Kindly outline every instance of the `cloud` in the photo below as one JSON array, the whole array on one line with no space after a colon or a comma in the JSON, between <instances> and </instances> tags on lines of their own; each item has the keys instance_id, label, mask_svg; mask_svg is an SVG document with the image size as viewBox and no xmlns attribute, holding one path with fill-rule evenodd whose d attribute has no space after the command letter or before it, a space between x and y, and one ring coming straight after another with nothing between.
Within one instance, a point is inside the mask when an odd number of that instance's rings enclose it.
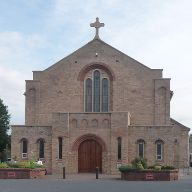
<instances>
[{"instance_id":1,"label":"cloud","mask_svg":"<svg viewBox=\"0 0 192 192\"><path fill-rule=\"evenodd\" d=\"M42 49L46 47L46 42L44 38L42 36L38 35L29 35L23 34L19 32L1 32L0 35L0 50L1 54L0 55L0 59L1 65L20 70L29 69L29 67L28 63L31 62L31 58L34 58L32 59L34 63L38 62L38 50Z\"/></svg>"},{"instance_id":2,"label":"cloud","mask_svg":"<svg viewBox=\"0 0 192 192\"><path fill-rule=\"evenodd\" d=\"M1 66L0 67L0 97L4 102L4 104L8 106L9 113L11 114L11 124L24 124L24 118L25 102L25 98L23 95L23 94L25 90L25 78L30 74L24 74L14 70L10 70L5 67Z\"/></svg>"}]
</instances>

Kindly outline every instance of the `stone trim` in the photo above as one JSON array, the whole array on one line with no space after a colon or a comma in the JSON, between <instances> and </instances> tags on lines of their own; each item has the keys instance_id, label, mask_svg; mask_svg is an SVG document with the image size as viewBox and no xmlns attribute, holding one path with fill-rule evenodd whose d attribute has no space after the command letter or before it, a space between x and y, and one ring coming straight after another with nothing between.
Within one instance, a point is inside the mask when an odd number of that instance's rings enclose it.
<instances>
[{"instance_id":1,"label":"stone trim","mask_svg":"<svg viewBox=\"0 0 192 192\"><path fill-rule=\"evenodd\" d=\"M95 134L84 134L77 138L73 144L72 149L72 151L78 151L78 149L81 143L86 140L94 140L98 142L101 146L102 148L102 152L107 152L107 147L105 141L100 137Z\"/></svg>"},{"instance_id":2,"label":"stone trim","mask_svg":"<svg viewBox=\"0 0 192 192\"><path fill-rule=\"evenodd\" d=\"M95 69L101 69L103 70L109 75L110 81L115 81L116 78L114 73L112 69L107 65L103 63L99 62L94 62L90 63L84 66L79 73L77 79L77 81L84 81L85 77L85 76L90 70Z\"/></svg>"},{"instance_id":3,"label":"stone trim","mask_svg":"<svg viewBox=\"0 0 192 192\"><path fill-rule=\"evenodd\" d=\"M183 131L190 131L190 128L183 125L175 120L171 118L170 119L171 122L176 124L176 125L180 126Z\"/></svg>"},{"instance_id":4,"label":"stone trim","mask_svg":"<svg viewBox=\"0 0 192 192\"><path fill-rule=\"evenodd\" d=\"M172 125L128 125L128 127L168 127L172 128L174 126Z\"/></svg>"}]
</instances>

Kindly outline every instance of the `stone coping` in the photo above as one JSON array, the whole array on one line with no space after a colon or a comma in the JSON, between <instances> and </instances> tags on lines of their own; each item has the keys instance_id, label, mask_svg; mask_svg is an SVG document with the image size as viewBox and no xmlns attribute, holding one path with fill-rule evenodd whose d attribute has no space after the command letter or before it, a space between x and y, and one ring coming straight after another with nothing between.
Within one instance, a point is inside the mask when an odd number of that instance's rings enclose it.
<instances>
[{"instance_id":1,"label":"stone coping","mask_svg":"<svg viewBox=\"0 0 192 192\"><path fill-rule=\"evenodd\" d=\"M106 114L119 113L130 113L127 111L121 111L123 112L119 111L117 112L115 111L111 111L107 112L51 112L54 114L60 113L61 114Z\"/></svg>"},{"instance_id":2,"label":"stone coping","mask_svg":"<svg viewBox=\"0 0 192 192\"><path fill-rule=\"evenodd\" d=\"M33 168L35 169L27 168L0 168L0 171L13 171L26 172L30 172L41 171L45 171L45 168Z\"/></svg>"},{"instance_id":3,"label":"stone coping","mask_svg":"<svg viewBox=\"0 0 192 192\"><path fill-rule=\"evenodd\" d=\"M142 169L144 170L140 170L131 172L132 173L137 173L141 172L144 173L142 172L146 173L144 172L151 173L169 173L167 172L172 173L177 173L180 171L178 169L172 170L161 170L147 169ZM120 172L123 173L130 173L128 172Z\"/></svg>"},{"instance_id":4,"label":"stone coping","mask_svg":"<svg viewBox=\"0 0 192 192\"><path fill-rule=\"evenodd\" d=\"M11 127L52 127L52 125L11 125Z\"/></svg>"},{"instance_id":5,"label":"stone coping","mask_svg":"<svg viewBox=\"0 0 192 192\"><path fill-rule=\"evenodd\" d=\"M128 125L128 127L170 127L170 128L174 126L172 125Z\"/></svg>"}]
</instances>

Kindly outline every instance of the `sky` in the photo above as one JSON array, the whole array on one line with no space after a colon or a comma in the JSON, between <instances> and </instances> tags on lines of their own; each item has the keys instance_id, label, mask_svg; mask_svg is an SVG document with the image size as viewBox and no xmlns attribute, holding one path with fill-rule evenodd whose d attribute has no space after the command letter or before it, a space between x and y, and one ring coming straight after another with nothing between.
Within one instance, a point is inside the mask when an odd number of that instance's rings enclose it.
<instances>
[{"instance_id":1,"label":"sky","mask_svg":"<svg viewBox=\"0 0 192 192\"><path fill-rule=\"evenodd\" d=\"M95 28L90 27L90 23L94 23L98 16L101 23L105 23L105 27L100 28L99 33L101 39L112 46L145 65L153 69L163 69L163 78L171 78L171 89L174 93L171 103L171 117L187 127L192 128L192 27L192 1L190 0L118 0L85 0L81 1L77 0L35 0L31 1L21 0L0 0L0 97L8 108L11 115L11 125L24 125L25 121L25 97L23 94L25 91L25 80L32 80L32 71L37 71L44 70L55 63L81 47L93 39L95 34Z\"/></svg>"}]
</instances>

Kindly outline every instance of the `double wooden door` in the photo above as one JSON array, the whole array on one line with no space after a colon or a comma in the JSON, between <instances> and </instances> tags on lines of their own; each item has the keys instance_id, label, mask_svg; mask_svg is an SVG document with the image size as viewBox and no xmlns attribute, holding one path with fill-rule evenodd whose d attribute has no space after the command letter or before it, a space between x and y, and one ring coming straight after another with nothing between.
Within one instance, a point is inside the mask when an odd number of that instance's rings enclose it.
<instances>
[{"instance_id":1,"label":"double wooden door","mask_svg":"<svg viewBox=\"0 0 192 192\"><path fill-rule=\"evenodd\" d=\"M98 168L99 166L99 171L101 174L102 170L102 149L100 145L97 141L91 140L87 140L83 142L82 142L80 146L79 145L78 154L78 172L81 173L94 173L97 166Z\"/></svg>"}]
</instances>

